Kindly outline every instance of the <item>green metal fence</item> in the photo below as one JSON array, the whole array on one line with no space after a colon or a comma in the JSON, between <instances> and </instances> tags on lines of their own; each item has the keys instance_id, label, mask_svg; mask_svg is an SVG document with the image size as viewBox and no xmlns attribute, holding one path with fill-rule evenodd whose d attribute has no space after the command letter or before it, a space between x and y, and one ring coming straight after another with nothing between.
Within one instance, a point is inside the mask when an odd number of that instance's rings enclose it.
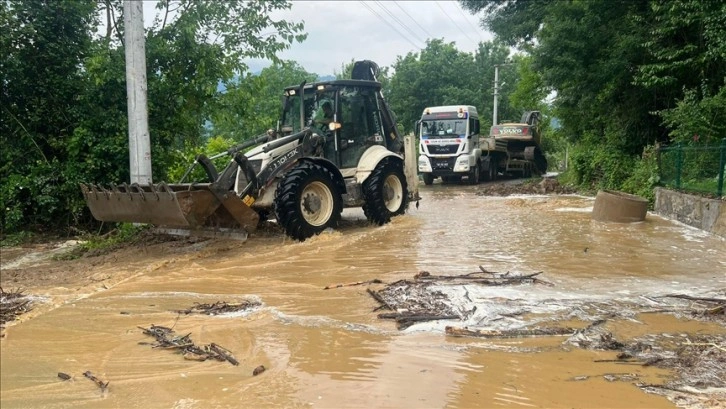
<instances>
[{"instance_id":1,"label":"green metal fence","mask_svg":"<svg viewBox=\"0 0 726 409\"><path fill-rule=\"evenodd\" d=\"M658 162L661 185L685 191L713 194L719 197L724 197L724 173L726 173L726 138L721 141L720 145L700 145L696 143L687 145L679 143L673 146L658 148Z\"/></svg>"}]
</instances>

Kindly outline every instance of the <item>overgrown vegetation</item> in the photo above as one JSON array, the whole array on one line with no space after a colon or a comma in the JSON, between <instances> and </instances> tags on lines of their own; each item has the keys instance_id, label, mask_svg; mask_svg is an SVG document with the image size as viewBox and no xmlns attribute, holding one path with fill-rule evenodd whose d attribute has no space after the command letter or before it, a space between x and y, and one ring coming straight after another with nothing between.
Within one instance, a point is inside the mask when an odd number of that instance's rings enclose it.
<instances>
[{"instance_id":1,"label":"overgrown vegetation","mask_svg":"<svg viewBox=\"0 0 726 409\"><path fill-rule=\"evenodd\" d=\"M1 92L0 141L3 148L0 152L0 230L3 235L23 230L67 229L92 230L97 225L83 202L79 182L114 183L129 181L122 1L85 1L6 0L0 3ZM302 23L273 20L270 16L272 11L291 7L287 0L203 2L191 0L158 0L158 17L146 31L146 51L149 111L149 126L154 179L165 181L179 164L180 153L203 146L210 136L207 122L215 113L228 112L229 119L242 134L251 135L261 126L250 118L263 118L264 104L250 105L223 96L220 84L233 88L246 76L245 58L268 58L279 62L275 54L305 38ZM223 137L234 137L224 126L226 119L216 114ZM254 95L266 84L261 77L247 94ZM238 116L226 109L233 105L247 108ZM105 36L96 34L98 27L106 27ZM107 20L101 25L100 16Z\"/></svg>"},{"instance_id":2,"label":"overgrown vegetation","mask_svg":"<svg viewBox=\"0 0 726 409\"><path fill-rule=\"evenodd\" d=\"M531 56L531 65L542 81L538 86L556 92L551 113L558 118L563 127L552 137L560 138L571 151L571 165L566 178L588 189L619 189L652 198L652 187L658 180L653 153L655 144L667 145L676 142L712 143L726 136L726 126L722 120L726 112L726 4L718 1L683 0L597 0L574 2L551 0L529 1L459 0L463 6L473 12L481 12L483 25L493 31L504 44L517 47Z\"/></svg>"}]
</instances>

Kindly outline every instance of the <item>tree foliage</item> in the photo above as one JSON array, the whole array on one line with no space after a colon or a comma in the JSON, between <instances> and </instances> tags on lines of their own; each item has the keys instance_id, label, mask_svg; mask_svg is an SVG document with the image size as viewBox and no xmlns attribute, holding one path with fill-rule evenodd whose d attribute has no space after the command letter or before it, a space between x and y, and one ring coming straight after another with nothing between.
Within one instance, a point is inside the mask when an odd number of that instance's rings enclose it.
<instances>
[{"instance_id":1,"label":"tree foliage","mask_svg":"<svg viewBox=\"0 0 726 409\"><path fill-rule=\"evenodd\" d=\"M531 56L531 64L541 82L536 88L555 92L554 113L563 125L560 134L574 147L572 156L577 179L583 183L596 183L612 188L630 185L625 182L634 168L628 161L640 159L644 148L657 142L668 143L673 139L684 140L697 133L708 139L724 135L724 128L718 118L724 115L724 82L726 78L726 5L723 1L679 0L598 0L576 1L536 0L460 0L462 6L474 13L483 13L482 24L496 33L500 40L519 47Z\"/></svg>"},{"instance_id":2,"label":"tree foliage","mask_svg":"<svg viewBox=\"0 0 726 409\"><path fill-rule=\"evenodd\" d=\"M2 140L0 204L3 232L40 225L59 228L91 221L77 185L80 181L108 184L129 181L122 1L118 0L85 0L63 1L33 0L7 0L0 3L0 44L2 48L2 107L0 129ZM262 57L277 61L276 54L305 37L302 24L271 19L271 11L290 7L288 0L211 2L158 0L158 14L146 32L146 51L150 132L153 172L158 181L165 178L181 150L205 144L207 122L224 102L219 85L246 73L245 58ZM99 17L104 15L107 28L103 36L96 35Z\"/></svg>"},{"instance_id":3,"label":"tree foliage","mask_svg":"<svg viewBox=\"0 0 726 409\"><path fill-rule=\"evenodd\" d=\"M296 62L286 61L265 68L257 75L249 73L244 77L235 82L228 83L226 91L220 98L218 107L211 117L213 135L222 136L237 141L242 141L263 133L270 128L274 128L282 113L281 100L284 88L304 82L314 82L318 75L308 72Z\"/></svg>"},{"instance_id":4,"label":"tree foliage","mask_svg":"<svg viewBox=\"0 0 726 409\"><path fill-rule=\"evenodd\" d=\"M399 56L393 66L394 73L391 77L389 102L392 108L397 114L399 122L406 131L411 131L426 106L453 105L473 105L477 107L483 124L481 129L487 129L487 124L491 124L493 109L494 64L505 64L510 56L507 47L500 43L481 43L475 54L464 52L457 49L454 43L446 43L441 38L427 41L427 46L418 53L409 53L404 57ZM519 118L522 112L509 105L509 96L514 87L518 73L516 69L501 68L500 73L500 83L499 118Z\"/></svg>"}]
</instances>

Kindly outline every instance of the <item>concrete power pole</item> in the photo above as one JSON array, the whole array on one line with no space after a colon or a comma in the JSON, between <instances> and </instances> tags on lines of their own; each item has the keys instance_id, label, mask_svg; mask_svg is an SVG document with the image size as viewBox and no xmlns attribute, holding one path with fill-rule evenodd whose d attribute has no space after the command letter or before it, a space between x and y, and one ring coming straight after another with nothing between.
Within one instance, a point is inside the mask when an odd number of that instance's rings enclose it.
<instances>
[{"instance_id":1,"label":"concrete power pole","mask_svg":"<svg viewBox=\"0 0 726 409\"><path fill-rule=\"evenodd\" d=\"M494 64L495 71L494 80L494 89L493 112L493 125L498 125L498 108L499 86L500 88L499 81L499 67L508 66L513 65L513 63L505 63L501 64Z\"/></svg>"},{"instance_id":2,"label":"concrete power pole","mask_svg":"<svg viewBox=\"0 0 726 409\"><path fill-rule=\"evenodd\" d=\"M493 120L492 125L498 125L498 93L499 89L498 78L498 73L499 65L494 65L495 70L494 77L494 88L493 111Z\"/></svg>"},{"instance_id":3,"label":"concrete power pole","mask_svg":"<svg viewBox=\"0 0 726 409\"><path fill-rule=\"evenodd\" d=\"M130 182L145 185L152 183L151 153L148 125L147 84L145 50L145 41L143 21L143 1L133 0L124 0L123 6L125 34L125 48L128 116L129 140Z\"/></svg>"}]
</instances>

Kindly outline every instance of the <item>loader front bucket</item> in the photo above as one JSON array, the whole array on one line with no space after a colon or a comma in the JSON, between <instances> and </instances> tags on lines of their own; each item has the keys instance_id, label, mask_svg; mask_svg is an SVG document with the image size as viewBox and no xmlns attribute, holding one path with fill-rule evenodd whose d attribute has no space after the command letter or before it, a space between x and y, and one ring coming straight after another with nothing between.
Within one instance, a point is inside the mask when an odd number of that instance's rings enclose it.
<instances>
[{"instance_id":1,"label":"loader front bucket","mask_svg":"<svg viewBox=\"0 0 726 409\"><path fill-rule=\"evenodd\" d=\"M258 214L246 205L234 194L219 197L210 188L210 184L188 184L168 185L164 182L154 185L142 186L138 184L114 186L108 189L92 184L81 184L81 189L87 204L94 218L100 221L146 223L162 227L196 229L204 227L227 228L241 228L249 232L254 231L259 219Z\"/></svg>"}]
</instances>

